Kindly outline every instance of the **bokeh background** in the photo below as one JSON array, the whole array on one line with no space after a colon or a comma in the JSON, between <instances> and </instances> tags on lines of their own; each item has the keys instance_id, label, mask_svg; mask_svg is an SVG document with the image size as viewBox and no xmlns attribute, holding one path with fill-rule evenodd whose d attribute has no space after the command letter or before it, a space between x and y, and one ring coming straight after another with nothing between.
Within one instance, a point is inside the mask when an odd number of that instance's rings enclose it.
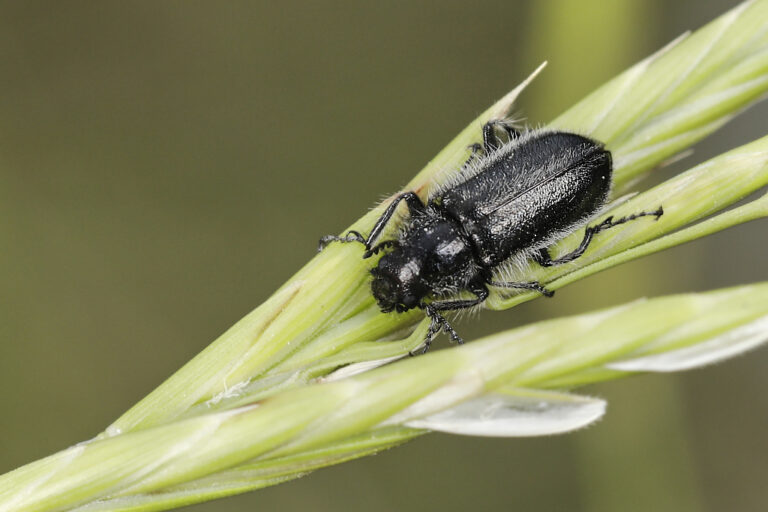
<instances>
[{"instance_id":1,"label":"bokeh background","mask_svg":"<svg viewBox=\"0 0 768 512\"><path fill-rule=\"evenodd\" d=\"M507 1L279 2L0 2L0 410L0 474L96 434L273 291L313 255L319 235L338 232L386 194L396 191L466 124L546 58L551 64L518 105L531 124L545 122L607 79L686 30L696 28L736 4L725 0L547 0ZM768 349L720 365L686 374L644 376L589 388L610 401L608 417L587 430L559 438L495 440L433 434L377 456L323 470L295 482L191 508L196 511L275 510L481 510L624 511L765 510L768 498ZM540 300L505 312L487 312L459 326L466 339L540 319L586 311L646 296L703 290L767 279L765 222L759 222L607 272L561 290L553 301ZM723 151L766 135L766 104L751 109L697 147L694 156L653 176L646 185Z\"/></svg>"}]
</instances>

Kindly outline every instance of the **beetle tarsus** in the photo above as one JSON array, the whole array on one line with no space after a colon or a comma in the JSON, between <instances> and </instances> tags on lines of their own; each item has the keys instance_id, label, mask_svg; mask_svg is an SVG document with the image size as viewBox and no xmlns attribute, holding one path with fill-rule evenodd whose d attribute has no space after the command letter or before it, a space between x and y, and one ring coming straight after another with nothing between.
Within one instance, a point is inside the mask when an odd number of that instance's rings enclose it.
<instances>
[{"instance_id":1,"label":"beetle tarsus","mask_svg":"<svg viewBox=\"0 0 768 512\"><path fill-rule=\"evenodd\" d=\"M373 255L378 254L381 250L389 248L394 248L399 246L399 242L396 240L387 240L380 243L368 250L367 249L363 255L363 258L366 259Z\"/></svg>"}]
</instances>

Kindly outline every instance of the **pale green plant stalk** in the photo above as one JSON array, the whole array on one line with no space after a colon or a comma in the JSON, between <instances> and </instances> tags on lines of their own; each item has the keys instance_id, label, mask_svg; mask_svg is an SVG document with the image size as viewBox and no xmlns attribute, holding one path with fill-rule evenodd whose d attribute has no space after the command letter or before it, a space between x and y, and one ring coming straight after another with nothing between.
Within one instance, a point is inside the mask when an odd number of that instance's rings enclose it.
<instances>
[{"instance_id":1,"label":"pale green plant stalk","mask_svg":"<svg viewBox=\"0 0 768 512\"><path fill-rule=\"evenodd\" d=\"M0 476L0 510L19 511L84 510L161 510L279 483L320 467L372 453L402 442L431 429L483 435L538 435L575 429L596 419L603 413L603 401L556 391L642 371L672 371L710 363L751 348L768 338L768 285L762 284L711 293L660 298L575 317L553 320L502 333L458 348L406 359L359 375L352 373L403 357L422 343L427 325L422 313L381 314L371 297L366 275L372 261L362 260L359 247L330 245L258 308L244 318L95 439ZM580 132L606 142L614 157L616 198L640 176L719 127L768 92L768 0L756 0L740 6L615 78L551 123L552 127ZM768 136L703 163L654 188L617 203L605 215L619 216L664 205L661 220L639 220L599 236L585 255L569 265L545 269L532 266L528 273L553 290L614 265L768 215L768 195L723 213L719 213L768 183ZM422 195L465 160L483 122L506 115L530 78L471 123L406 187ZM492 294L487 306L503 310L536 297L534 293L505 294ZM352 229L368 232L383 205L353 224ZM583 229L557 244L556 254L573 248L583 235Z\"/></svg>"}]
</instances>

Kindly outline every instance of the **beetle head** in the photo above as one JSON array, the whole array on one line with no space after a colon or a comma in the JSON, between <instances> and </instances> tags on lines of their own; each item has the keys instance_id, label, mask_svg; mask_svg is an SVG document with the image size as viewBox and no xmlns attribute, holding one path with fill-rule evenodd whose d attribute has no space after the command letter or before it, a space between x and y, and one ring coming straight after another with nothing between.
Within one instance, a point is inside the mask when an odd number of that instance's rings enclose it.
<instances>
[{"instance_id":1,"label":"beetle head","mask_svg":"<svg viewBox=\"0 0 768 512\"><path fill-rule=\"evenodd\" d=\"M422 300L429 292L429 288L423 284L421 277L421 262L417 256L402 250L396 250L383 256L379 261L378 266L372 269L373 280L371 284L372 293L382 311L386 313L395 310L399 312L403 312L419 306Z\"/></svg>"}]
</instances>

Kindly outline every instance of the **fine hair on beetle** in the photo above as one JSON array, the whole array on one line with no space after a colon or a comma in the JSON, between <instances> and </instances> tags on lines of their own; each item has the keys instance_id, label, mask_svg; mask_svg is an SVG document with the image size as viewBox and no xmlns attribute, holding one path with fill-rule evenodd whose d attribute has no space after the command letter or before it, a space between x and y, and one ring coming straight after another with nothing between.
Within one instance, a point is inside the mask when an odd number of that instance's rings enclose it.
<instances>
[{"instance_id":1,"label":"fine hair on beetle","mask_svg":"<svg viewBox=\"0 0 768 512\"><path fill-rule=\"evenodd\" d=\"M432 321L423 344L427 351L434 336L442 330L458 343L464 342L444 317L442 313L472 310L483 304L489 295L489 287L537 291L550 298L554 293L537 281L520 280L530 261L546 267L565 264L581 257L597 234L626 222L648 216L658 218L663 215L662 207L650 212L640 212L615 220L611 215L600 222L592 222L605 208L611 189L613 171L611 154L601 142L572 132L538 129L520 131L506 120L492 120L482 127L482 143L471 144L471 156L462 166L430 189L425 202L412 191L401 192L389 203L367 237L354 230L343 236L328 235L320 239L320 251L330 242L361 243L364 247L363 259L383 251L383 255L371 271L371 291L382 312L403 312L415 308L421 308ZM584 237L576 249L553 260L548 249L556 242L585 225ZM386 227L396 221L399 228L396 239L381 239ZM395 214L400 202L405 202L409 213L405 218Z\"/></svg>"}]
</instances>

